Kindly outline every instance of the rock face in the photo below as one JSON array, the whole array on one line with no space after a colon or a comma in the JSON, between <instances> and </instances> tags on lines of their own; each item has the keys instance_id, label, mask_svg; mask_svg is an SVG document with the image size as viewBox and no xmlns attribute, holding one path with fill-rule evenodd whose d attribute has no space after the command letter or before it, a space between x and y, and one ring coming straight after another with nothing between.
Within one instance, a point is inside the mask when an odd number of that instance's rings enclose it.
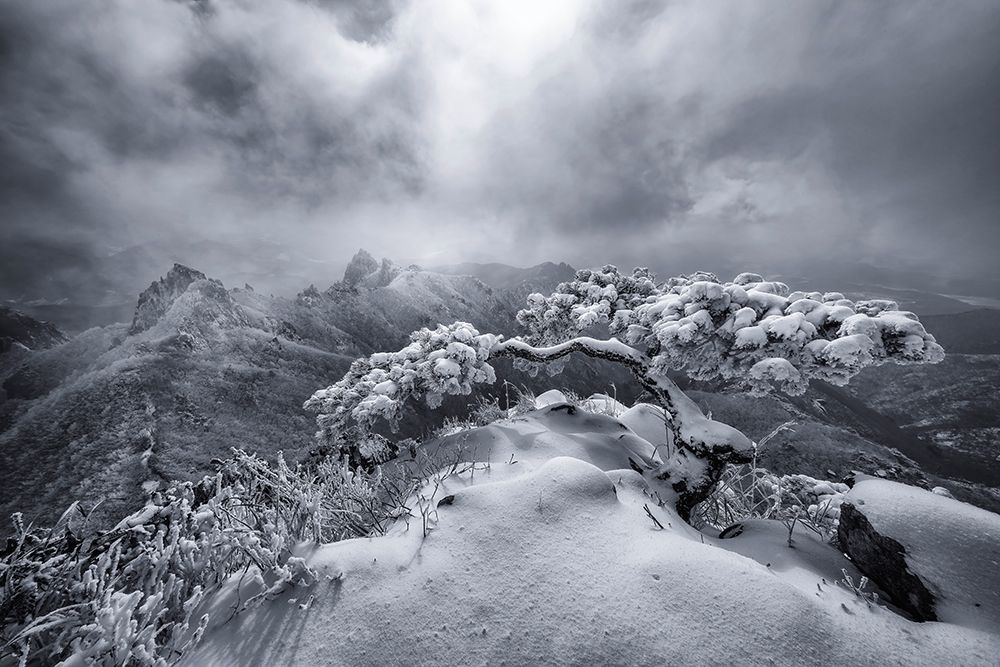
<instances>
[{"instance_id":1,"label":"rock face","mask_svg":"<svg viewBox=\"0 0 1000 667\"><path fill-rule=\"evenodd\" d=\"M173 268L163 278L153 283L145 291L140 294L133 320L129 333L133 335L149 329L166 313L177 298L186 292L190 285L200 280L208 280L206 275L198 271L179 264L174 264Z\"/></svg>"},{"instance_id":2,"label":"rock face","mask_svg":"<svg viewBox=\"0 0 1000 667\"><path fill-rule=\"evenodd\" d=\"M858 568L882 588L897 605L921 620L935 620L993 632L1000 626L1000 515L921 488L877 478L859 480L845 497L841 509L839 532L840 545Z\"/></svg>"},{"instance_id":3,"label":"rock face","mask_svg":"<svg viewBox=\"0 0 1000 667\"><path fill-rule=\"evenodd\" d=\"M50 323L37 320L18 311L5 307L0 307L0 353L8 350L17 343L29 349L34 350L46 349L64 342L68 339L62 332Z\"/></svg>"},{"instance_id":4,"label":"rock face","mask_svg":"<svg viewBox=\"0 0 1000 667\"><path fill-rule=\"evenodd\" d=\"M369 253L361 248L347 265L343 279L331 287L332 291L345 290L354 290L360 287L373 289L389 285L400 274L400 269L389 259L383 257L381 264Z\"/></svg>"},{"instance_id":5,"label":"rock face","mask_svg":"<svg viewBox=\"0 0 1000 667\"><path fill-rule=\"evenodd\" d=\"M363 281L369 275L379 270L379 264L366 250L361 249L355 255L347 266L342 283L346 287L351 288L355 287Z\"/></svg>"},{"instance_id":6,"label":"rock face","mask_svg":"<svg viewBox=\"0 0 1000 667\"><path fill-rule=\"evenodd\" d=\"M854 504L844 502L841 506L838 534L840 546L850 557L857 567L889 594L893 603L910 613L915 618L922 621L937 621L934 597L921 579L909 570L905 558L906 548L895 540L879 533L863 513Z\"/></svg>"}]
</instances>

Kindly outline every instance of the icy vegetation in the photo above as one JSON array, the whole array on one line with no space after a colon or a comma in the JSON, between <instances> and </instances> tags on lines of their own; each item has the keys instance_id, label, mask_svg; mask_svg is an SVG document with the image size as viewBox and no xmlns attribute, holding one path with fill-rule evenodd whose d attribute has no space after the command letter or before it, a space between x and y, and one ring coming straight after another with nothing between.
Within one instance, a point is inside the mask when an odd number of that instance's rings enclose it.
<instances>
[{"instance_id":1,"label":"icy vegetation","mask_svg":"<svg viewBox=\"0 0 1000 667\"><path fill-rule=\"evenodd\" d=\"M685 518L717 482L726 464L749 462L752 444L742 433L709 417L672 381L669 372L683 372L695 380L722 380L761 395L774 388L793 395L803 393L813 377L841 386L866 367L892 362L901 364L940 363L945 353L912 313L900 311L894 302L882 300L852 302L839 293L790 292L787 285L745 272L726 284L707 272L675 277L659 284L645 267L624 275L610 264L599 271L582 270L548 297L534 293L516 317L528 334L522 339L484 333L464 322L413 332L410 345L395 353L378 352L355 362L341 381L314 394L305 407L319 413L320 439L354 456L352 443L369 440L368 432L379 418L395 424L402 406L412 397L423 397L431 407L438 406L444 394L469 395L474 384L496 382L490 359L513 357L523 364L551 364L574 352L623 365L665 411L664 421L670 432L669 455L658 452L640 462L671 483L679 495L677 509ZM601 324L623 338L596 339L583 335Z\"/></svg>"},{"instance_id":2,"label":"icy vegetation","mask_svg":"<svg viewBox=\"0 0 1000 667\"><path fill-rule=\"evenodd\" d=\"M11 536L0 552L0 665L485 664L815 664L837 659L859 664L993 664L1000 649L996 594L1000 517L949 498L949 492L826 472L823 451L845 432L801 417L828 410L804 392L811 379L843 384L867 367L940 362L944 353L915 317L887 301L851 301L838 294L801 293L749 273L725 283L703 272L658 283L648 271L582 271L547 296L532 293L517 318L526 333L512 338L501 317L512 298L476 281L405 268L360 252L340 281L324 292L310 287L293 304L245 289L229 291L197 271L178 266L143 294L132 325L93 331L35 357L64 374L81 397L99 381L113 405L130 395L136 421L106 439L138 431L138 456L115 454L109 478L134 465L147 500L136 512L73 504L51 528L43 528L15 514ZM315 446L296 465L236 450L203 479L167 483L150 477L167 442L156 402L179 368L216 386L215 419L223 418L233 385L219 383L219 357L229 364L220 377L254 377L241 413L224 424L230 436L295 440L283 421L260 433L254 418L274 401L295 400L290 377L344 376L306 402L321 426ZM629 372L643 391L642 400L624 399L610 373L600 379L605 392L582 398L567 388L539 393L501 381L511 359L527 372L572 370L582 356ZM66 396L29 371L45 366L32 361L8 376L3 389L42 395L20 427L25 432ZM469 403L464 418L447 411L443 425L416 438L395 434L420 405L446 412L451 396ZM681 376L758 395L741 403L734 395L681 390ZM879 458L874 448L868 466L900 480L907 471ZM809 461L809 469L769 471L761 460ZM194 399L181 405L209 440ZM97 349L102 360L87 367L75 358ZM55 432L80 428L62 418L46 427ZM450 325L432 325L455 314L477 315ZM790 458L789 437L810 455ZM78 422L94 403L76 398ZM400 328L413 325L408 344L398 345ZM745 434L720 416L737 416Z\"/></svg>"}]
</instances>

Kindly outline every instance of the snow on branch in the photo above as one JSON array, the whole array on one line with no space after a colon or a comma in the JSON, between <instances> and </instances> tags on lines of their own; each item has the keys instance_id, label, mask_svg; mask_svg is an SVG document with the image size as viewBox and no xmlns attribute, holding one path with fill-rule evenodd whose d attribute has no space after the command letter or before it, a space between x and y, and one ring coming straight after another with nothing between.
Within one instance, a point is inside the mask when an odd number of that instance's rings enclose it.
<instances>
[{"instance_id":1,"label":"snow on branch","mask_svg":"<svg viewBox=\"0 0 1000 667\"><path fill-rule=\"evenodd\" d=\"M527 307L518 314L518 321L528 329L527 341L549 344L583 332L597 324L607 324L612 333L648 356L651 373L662 376L671 371L681 371L698 380L721 380L760 394L774 388L790 394L802 394L811 378L842 385L865 367L887 363L935 363L943 359L943 350L912 313L899 310L897 303L885 300L851 301L839 293L791 292L785 283L765 281L759 274L741 273L731 282L721 282L716 276L703 272L672 278L658 285L647 269L636 269L630 277L620 273L610 265L599 271L580 271L574 281L562 283L552 295L532 294Z\"/></svg>"},{"instance_id":2,"label":"snow on branch","mask_svg":"<svg viewBox=\"0 0 1000 667\"><path fill-rule=\"evenodd\" d=\"M551 361L575 352L581 352L589 356L610 360L644 371L648 368L649 360L646 355L614 338L603 340L587 337L577 337L551 346L535 347L518 338L509 339L498 343L493 353L498 356L512 356L540 363Z\"/></svg>"},{"instance_id":3,"label":"snow on branch","mask_svg":"<svg viewBox=\"0 0 1000 667\"><path fill-rule=\"evenodd\" d=\"M646 268L636 268L630 276L620 273L615 265L607 265L599 270L579 270L574 280L560 284L549 298L537 293L529 295L526 308L517 313L518 322L529 332L527 339L530 343L543 344L558 343L578 332L584 331L597 324L608 323L618 310L635 307L645 302L647 298L658 293L653 274Z\"/></svg>"},{"instance_id":4,"label":"snow on branch","mask_svg":"<svg viewBox=\"0 0 1000 667\"><path fill-rule=\"evenodd\" d=\"M405 400L423 397L435 408L446 394L469 395L474 384L495 382L495 373L488 360L499 355L548 366L575 352L624 364L662 406L678 444L689 453L717 462L745 459L753 445L739 431L710 419L670 380L670 373L683 372L697 380L721 380L759 394L776 388L790 394L802 393L813 378L843 385L863 368L884 363L934 363L943 359L943 350L912 313L901 311L893 301L878 300L853 302L839 293L791 292L785 283L765 281L760 275L745 272L725 284L712 274L699 272L658 283L647 269L637 268L628 276L609 264L598 271L579 271L573 281L562 283L550 297L533 294L517 319L528 331L524 338L507 339L479 331L466 322L413 332L410 344L398 352L375 354L355 362L341 381L312 395L305 407L319 413L320 438L357 437L363 458L370 459L369 450L386 448L367 444L373 424L381 418L395 426ZM605 340L579 335L597 325L605 325L614 337Z\"/></svg>"},{"instance_id":5,"label":"snow on branch","mask_svg":"<svg viewBox=\"0 0 1000 667\"><path fill-rule=\"evenodd\" d=\"M473 384L495 382L495 371L486 361L499 338L491 334L481 334L471 325L460 321L447 326L441 325L432 330L425 328L411 334L411 343L397 352L380 352L354 362L345 376L334 385L316 392L305 404L305 408L320 413L317 421L321 429L319 437L329 436L346 428L351 421L367 431L377 419L384 419L391 424L398 422L402 405L412 396L423 396L431 407L439 407L444 395L469 395Z\"/></svg>"}]
</instances>

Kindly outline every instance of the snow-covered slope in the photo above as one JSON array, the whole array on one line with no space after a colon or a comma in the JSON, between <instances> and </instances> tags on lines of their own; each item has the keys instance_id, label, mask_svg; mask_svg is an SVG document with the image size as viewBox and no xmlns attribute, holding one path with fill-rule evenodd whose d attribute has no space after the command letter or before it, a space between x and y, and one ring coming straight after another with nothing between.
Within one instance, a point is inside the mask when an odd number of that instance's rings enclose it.
<instances>
[{"instance_id":1,"label":"snow-covered slope","mask_svg":"<svg viewBox=\"0 0 1000 667\"><path fill-rule=\"evenodd\" d=\"M49 350L15 349L0 358L0 518L16 510L42 525L56 519L74 499L91 506L106 498L92 522L113 519L142 505L144 482L197 478L212 471L211 459L227 457L232 447L242 447L270 458L280 449L294 462L314 447L315 421L301 406L314 391L341 376L354 358L381 349L399 349L413 330L442 321L479 321L485 330L511 329L519 300L473 278L398 268L360 253L343 279L330 289L293 299L269 296L248 287L226 290L222 283L194 269L177 265L141 293L131 324L91 329ZM591 364L572 368L562 381L605 388L610 380L598 366ZM445 418L414 411L407 417L411 435L419 435ZM0 538L11 530L9 521L0 522ZM516 384L532 381L524 375L509 375ZM464 411L464 403L444 407Z\"/></svg>"},{"instance_id":2,"label":"snow-covered slope","mask_svg":"<svg viewBox=\"0 0 1000 667\"><path fill-rule=\"evenodd\" d=\"M280 665L548 664L709 665L730 664L989 665L1000 652L1000 636L947 622L916 624L883 607L871 607L846 589L833 585L845 569L856 581L861 577L835 550L799 534L797 549L788 549L781 532L752 526L736 539L718 540L696 532L656 499L670 495L628 468L628 457L651 451L652 445L618 420L556 403L524 416L458 434L439 442L437 454L479 464L473 469L432 480L410 503L414 516L401 520L383 537L345 541L316 549L306 556L320 580L226 621L237 596L235 583L207 607L214 620L200 648L184 660L187 665ZM426 507L426 524L417 507Z\"/></svg>"}]
</instances>

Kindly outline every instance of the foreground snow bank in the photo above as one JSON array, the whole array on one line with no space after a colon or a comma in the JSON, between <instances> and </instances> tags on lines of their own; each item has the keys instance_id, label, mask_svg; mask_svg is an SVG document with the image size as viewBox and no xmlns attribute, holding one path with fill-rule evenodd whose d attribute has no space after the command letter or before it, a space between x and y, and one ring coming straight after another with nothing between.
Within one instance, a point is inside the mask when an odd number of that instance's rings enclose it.
<instances>
[{"instance_id":1,"label":"foreground snow bank","mask_svg":"<svg viewBox=\"0 0 1000 667\"><path fill-rule=\"evenodd\" d=\"M420 516L401 522L384 537L352 540L321 547L307 557L320 581L225 622L236 591L215 597L210 610L214 620L201 647L186 665L618 664L642 665L763 664L991 664L1000 650L1000 638L990 633L944 623L915 624L881 607L870 608L851 593L832 584L850 564L833 550L815 542L791 551L779 532L749 527L745 537L721 541L703 537L655 499L664 493L628 467L628 457L650 453L653 446L616 419L556 404L527 415L449 437L439 444L440 451L460 451L465 459L489 463L489 468L451 476L421 491L431 508L426 538Z\"/></svg>"}]
</instances>

